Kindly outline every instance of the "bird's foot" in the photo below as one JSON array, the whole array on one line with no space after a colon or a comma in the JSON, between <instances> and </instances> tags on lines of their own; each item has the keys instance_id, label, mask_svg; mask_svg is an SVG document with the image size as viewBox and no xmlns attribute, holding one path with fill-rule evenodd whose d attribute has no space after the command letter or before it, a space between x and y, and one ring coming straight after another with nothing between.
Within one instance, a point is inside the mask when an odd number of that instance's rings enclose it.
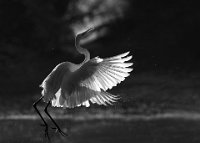
<instances>
[{"instance_id":1,"label":"bird's foot","mask_svg":"<svg viewBox=\"0 0 200 143\"><path fill-rule=\"evenodd\" d=\"M55 130L56 134L58 131L61 135L66 137L67 136L69 135L65 133L59 128L57 127L50 127Z\"/></svg>"},{"instance_id":2,"label":"bird's foot","mask_svg":"<svg viewBox=\"0 0 200 143\"><path fill-rule=\"evenodd\" d=\"M44 129L45 133L45 138L48 138L49 141L50 139L48 131L48 125L46 124L39 124L43 127L45 127L45 131Z\"/></svg>"}]
</instances>

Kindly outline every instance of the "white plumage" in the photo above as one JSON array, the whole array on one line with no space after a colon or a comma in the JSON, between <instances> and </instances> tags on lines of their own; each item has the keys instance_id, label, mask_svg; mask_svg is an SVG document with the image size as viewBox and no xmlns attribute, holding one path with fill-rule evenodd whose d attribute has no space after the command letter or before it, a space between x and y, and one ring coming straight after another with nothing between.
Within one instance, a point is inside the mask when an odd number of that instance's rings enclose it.
<instances>
[{"instance_id":1,"label":"white plumage","mask_svg":"<svg viewBox=\"0 0 200 143\"><path fill-rule=\"evenodd\" d=\"M81 48L79 44L80 39L86 36L91 30L91 29L77 35L76 40L76 48L80 53L85 55L85 59L82 63L77 65L69 62L64 62L56 66L53 70L45 79L40 86L43 88L42 93L45 102L51 101L52 106L68 108L72 108L83 105L84 106L89 107L91 103L96 103L100 105L106 105L110 104L110 105L118 99L119 99L119 96L113 95L105 91L111 89L125 79L133 69L129 67L134 63L129 62L132 58L132 56L129 56L129 52L124 53L116 56L104 59L97 57L90 59L89 52L85 49Z\"/></svg>"}]
</instances>

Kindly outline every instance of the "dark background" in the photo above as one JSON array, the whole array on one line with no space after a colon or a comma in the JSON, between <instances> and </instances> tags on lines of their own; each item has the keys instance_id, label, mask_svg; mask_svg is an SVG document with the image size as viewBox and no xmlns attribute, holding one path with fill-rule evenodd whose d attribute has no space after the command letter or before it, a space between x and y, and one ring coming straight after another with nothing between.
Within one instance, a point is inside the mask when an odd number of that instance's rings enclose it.
<instances>
[{"instance_id":1,"label":"dark background","mask_svg":"<svg viewBox=\"0 0 200 143\"><path fill-rule=\"evenodd\" d=\"M75 50L74 45L74 33L92 27L96 27L95 32L98 37L89 41L82 46L88 48L92 57L98 56L103 57L112 56L124 52L129 51L133 54L135 71L132 74L149 71L154 72L175 73L199 71L200 66L198 61L200 60L198 51L199 47L199 24L200 14L196 4L191 1L162 1L164 2L154 1L113 1L107 2L98 0L94 2L90 1L69 1L63 0L59 1L53 0L48 1L30 0L27 1L19 0L0 1L0 51L1 55L0 62L0 82L1 88L0 93L4 94L20 92L30 92L38 91L38 86L49 72L60 62L65 61L69 61L77 63L81 62L82 58ZM85 5L85 11L80 7ZM104 31L103 35L98 34L102 31Z\"/></svg>"},{"instance_id":2,"label":"dark background","mask_svg":"<svg viewBox=\"0 0 200 143\"><path fill-rule=\"evenodd\" d=\"M60 124L67 128L73 135L68 139L77 142L82 142L81 137L89 141L110 142L115 139L117 143L124 141L131 142L199 142L199 125L198 120L192 121L197 118L192 113L199 115L200 99L200 78L199 35L200 13L198 4L193 1L179 0L173 1L117 0L16 0L0 0L0 113L1 121L5 116L16 115L31 115L38 117L32 107L32 103L41 96L39 86L43 80L58 63L65 61L69 61L75 63L80 63L84 57L77 52L74 46L74 39L76 34L89 28L94 27L95 29L91 35L82 41L82 46L90 51L92 57L98 56L102 58L116 55L125 52L130 51L133 56L134 70L126 80L109 92L116 94L120 94L122 98L114 106L105 107L93 105L91 108L78 108L70 110L63 110L51 108L51 112L57 115L71 114L75 119L67 122L60 120ZM19 142L28 141L33 137L33 142L39 142L43 136L38 133L34 139L32 132L43 133L38 124L31 116L31 120L24 121L18 120L14 121L5 119L1 124L2 128L0 137L0 141L6 141L15 142L16 138ZM108 113L112 115L116 113L121 115L125 121L127 115L152 115L165 113L175 113L179 115L177 120L172 120L148 121L131 120L123 127L124 122L106 122L107 120L94 121L91 125L89 120L76 123L76 114L80 114L83 118L85 114L90 114L95 117L99 114L106 118L108 114L104 114L104 112ZM64 142L63 137L58 141L56 137L56 142ZM45 104L41 104L39 108L44 108ZM96 128L100 128L98 132L94 132ZM172 114L172 118L178 117ZM28 126L31 130L25 130ZM113 134L113 128L117 129ZM185 118L190 120L185 122ZM84 131L88 129L88 133Z\"/></svg>"}]
</instances>

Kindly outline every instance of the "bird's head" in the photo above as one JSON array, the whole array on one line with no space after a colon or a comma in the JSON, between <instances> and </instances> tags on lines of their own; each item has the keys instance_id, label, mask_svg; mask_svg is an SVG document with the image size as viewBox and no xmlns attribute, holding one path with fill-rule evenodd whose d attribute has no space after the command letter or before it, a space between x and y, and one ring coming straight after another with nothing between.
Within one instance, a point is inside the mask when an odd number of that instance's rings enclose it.
<instances>
[{"instance_id":1,"label":"bird's head","mask_svg":"<svg viewBox=\"0 0 200 143\"><path fill-rule=\"evenodd\" d=\"M95 28L90 28L82 32L77 34L76 37L77 40L79 40L88 36L94 29Z\"/></svg>"}]
</instances>

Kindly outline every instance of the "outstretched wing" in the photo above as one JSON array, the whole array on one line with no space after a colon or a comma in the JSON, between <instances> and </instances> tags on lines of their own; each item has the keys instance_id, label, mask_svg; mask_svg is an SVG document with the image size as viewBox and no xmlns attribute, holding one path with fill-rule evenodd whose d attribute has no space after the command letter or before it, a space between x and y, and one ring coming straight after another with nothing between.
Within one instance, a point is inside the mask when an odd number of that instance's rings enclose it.
<instances>
[{"instance_id":1,"label":"outstretched wing","mask_svg":"<svg viewBox=\"0 0 200 143\"><path fill-rule=\"evenodd\" d=\"M129 67L133 65L134 64L126 61L128 61L132 59L132 56L128 56L129 52L127 52L122 54L113 57L102 59L98 57L94 58L89 61L84 65L81 67L82 73L84 72L86 76L80 83L81 86L84 86L93 90L100 91L102 90L107 91L105 90L110 89L114 86L115 86L125 79L125 77L130 76L129 71L130 73L133 69Z\"/></svg>"},{"instance_id":2,"label":"outstretched wing","mask_svg":"<svg viewBox=\"0 0 200 143\"><path fill-rule=\"evenodd\" d=\"M74 83L79 84L74 87L76 87L70 94L70 96L66 93L63 93L67 95L63 97L60 92L56 92L56 98L52 100L52 104L53 106L62 107L73 108L77 106L83 105L87 107L90 106L89 101L93 102L91 103L96 103L100 105L104 105L111 104L117 100L118 99L120 99L115 95L109 94L111 93L106 92L107 89L110 89L125 79L133 69L129 67L134 63L126 62L132 59L132 56L128 56L129 52L127 52L116 56L104 59L102 59L98 57L92 59L83 65L83 66L73 73L72 80L73 78Z\"/></svg>"}]
</instances>

